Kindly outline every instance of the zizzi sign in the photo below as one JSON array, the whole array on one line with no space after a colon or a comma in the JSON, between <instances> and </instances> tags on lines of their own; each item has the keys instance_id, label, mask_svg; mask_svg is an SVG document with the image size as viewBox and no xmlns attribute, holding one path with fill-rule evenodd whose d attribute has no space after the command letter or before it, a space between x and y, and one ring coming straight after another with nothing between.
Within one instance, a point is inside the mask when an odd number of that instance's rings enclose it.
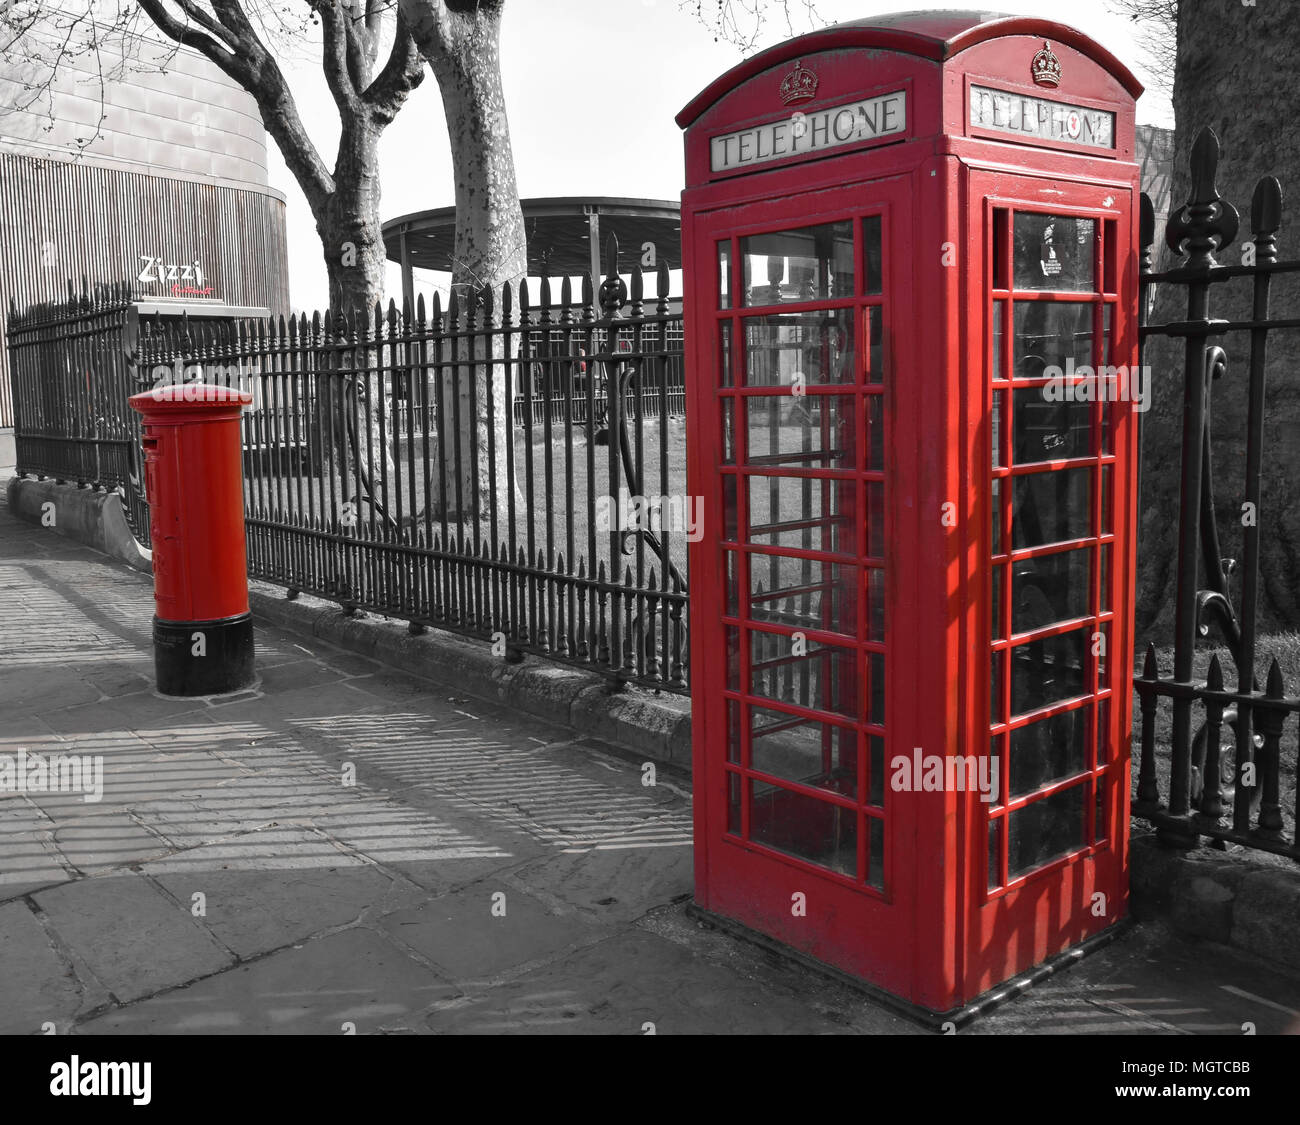
<instances>
[{"instance_id":1,"label":"zizzi sign","mask_svg":"<svg viewBox=\"0 0 1300 1125\"><path fill-rule=\"evenodd\" d=\"M1082 147L1111 149L1115 147L1114 114L1023 94L1013 94L972 84L969 94L969 124L973 126L1019 136L1078 145Z\"/></svg>"},{"instance_id":2,"label":"zizzi sign","mask_svg":"<svg viewBox=\"0 0 1300 1125\"><path fill-rule=\"evenodd\" d=\"M188 264L166 263L163 258L149 255L138 255L145 265L136 278L140 283L155 283L170 287L170 293L174 296L212 296L215 289L207 281L199 261L195 260Z\"/></svg>"},{"instance_id":3,"label":"zizzi sign","mask_svg":"<svg viewBox=\"0 0 1300 1125\"><path fill-rule=\"evenodd\" d=\"M906 91L895 92L826 109L794 113L791 117L711 138L711 169L714 173L733 171L792 156L807 156L855 143L903 133L906 128Z\"/></svg>"}]
</instances>

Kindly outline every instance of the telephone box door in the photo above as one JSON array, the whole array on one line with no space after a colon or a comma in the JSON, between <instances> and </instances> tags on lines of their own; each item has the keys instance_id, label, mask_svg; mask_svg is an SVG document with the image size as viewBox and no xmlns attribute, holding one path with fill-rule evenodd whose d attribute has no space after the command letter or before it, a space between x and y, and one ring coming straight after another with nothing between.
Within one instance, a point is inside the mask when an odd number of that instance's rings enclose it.
<instances>
[{"instance_id":1,"label":"telephone box door","mask_svg":"<svg viewBox=\"0 0 1300 1125\"><path fill-rule=\"evenodd\" d=\"M1126 913L1125 824L1128 818L1130 698L1115 670L1132 667L1133 490L1136 381L1131 198L1126 187L987 173L969 175L969 212L981 225L968 294L970 324L984 323L988 362L969 365L980 381L966 388L972 402L983 404L987 441L977 443L973 496L987 498L986 516L974 528L977 589L968 604L988 606L987 624L973 630L982 652L971 651L972 667L987 666L990 692L971 695L972 746L986 745L1000 768L996 801L970 800L966 853L989 861L970 864L971 940L964 992L973 996L1019 968L999 934L1014 933L1035 943L1031 965L1113 924Z\"/></svg>"},{"instance_id":2,"label":"telephone box door","mask_svg":"<svg viewBox=\"0 0 1300 1125\"><path fill-rule=\"evenodd\" d=\"M695 378L691 389L690 492L703 497L709 535L692 546L692 626L696 739L697 897L701 905L894 991L909 991L916 896L914 826L886 782L893 734L906 730L913 699L890 672L912 639L897 607L910 603L911 570L894 550L898 496L912 487L911 441L895 454L901 371L907 369L913 294L906 249L912 237L906 181L898 178L699 213L691 233Z\"/></svg>"}]
</instances>

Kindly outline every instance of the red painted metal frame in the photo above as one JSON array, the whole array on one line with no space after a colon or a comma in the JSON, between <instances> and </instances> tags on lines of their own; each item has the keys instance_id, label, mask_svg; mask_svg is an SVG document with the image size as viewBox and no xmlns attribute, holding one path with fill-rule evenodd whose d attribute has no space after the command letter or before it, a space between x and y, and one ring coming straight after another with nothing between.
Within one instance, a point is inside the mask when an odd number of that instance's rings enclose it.
<instances>
[{"instance_id":1,"label":"red painted metal frame","mask_svg":"<svg viewBox=\"0 0 1300 1125\"><path fill-rule=\"evenodd\" d=\"M1009 883L987 886L988 826L1018 806L1004 798L989 811L977 793L884 791L884 890L866 885L864 833L859 831L856 880L728 833L727 775L757 776L798 794L798 784L749 770L750 732L741 730L738 763L727 763L729 707L750 699L749 644L740 645L739 690L728 690L727 629L743 634L746 601L729 617L725 552L748 553L743 424L736 424L736 464L723 464L721 412L742 396L743 315L845 306L855 309L859 368L869 353L862 309L883 305L885 459L883 472L779 469L781 474L856 481L859 512L866 480L885 480L885 639L882 647L864 640L865 573L857 578L852 625L809 638L886 654L884 765L920 746L926 753L986 755L990 746L991 580L998 573L1009 587L1009 558L993 566L991 481L1027 471L1009 464L1009 436L999 470L990 467L994 209L1094 217L1100 267L1104 236L1114 240L1110 283L1094 293L1032 296L1036 300L1092 300L1094 348L1104 305L1111 306L1111 364L1136 363L1136 167L1133 161L1135 79L1105 51L1075 31L1035 19L993 20L943 14L845 25L773 48L722 76L684 110L687 176L682 225L687 327L688 489L703 498L705 537L690 546L697 902L936 1013L958 1009L997 983L1118 922L1127 907L1128 752L1131 700L1136 424L1126 404L1112 405L1112 454L1034 465L1047 471L1086 465L1092 470L1089 615L1025 635L1037 639L1098 621L1110 632L1107 761L1034 792L1034 798L1104 777L1106 837ZM856 270L862 270L862 215L882 214L884 296L814 303L719 309L716 241L731 239L731 304L741 305L738 240L748 234L853 219ZM907 90L907 128L901 135L814 158L776 161L746 173L710 171L710 138L719 134L901 88ZM1104 109L1115 114L1115 150L1081 151L996 137L967 125L966 98L970 80L1042 98ZM858 729L857 800L811 789L826 804L868 819L867 695L859 689L856 718L835 721ZM820 77L815 99L783 108L778 86L797 58ZM854 385L820 384L809 394L855 395L855 448L863 458L866 387L859 369ZM1046 38L1062 64L1059 89L1034 86L1028 66ZM724 540L724 477L736 477L738 541ZM732 321L732 386L718 379L719 323ZM1110 471L1110 532L1098 537L1102 464ZM1109 548L1109 611L1103 614L1096 556ZM1015 560L1040 558L1072 546L1052 543L1015 552ZM1013 292L1005 289L1004 347L1011 347ZM815 713L757 697L759 706L797 716ZM947 502L956 502L956 527L945 527L939 516ZM746 569L737 570L742 600L750 597ZM789 635L789 627L760 623L763 633ZM1043 716L1070 709L1068 699L1041 710ZM797 893L805 895L807 915L791 910Z\"/></svg>"}]
</instances>

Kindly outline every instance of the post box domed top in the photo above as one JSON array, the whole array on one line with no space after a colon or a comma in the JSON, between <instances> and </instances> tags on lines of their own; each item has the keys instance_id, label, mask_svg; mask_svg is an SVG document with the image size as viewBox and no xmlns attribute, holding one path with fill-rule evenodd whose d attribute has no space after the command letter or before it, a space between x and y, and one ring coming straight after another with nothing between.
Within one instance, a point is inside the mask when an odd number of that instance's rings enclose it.
<instances>
[{"instance_id":1,"label":"post box domed top","mask_svg":"<svg viewBox=\"0 0 1300 1125\"><path fill-rule=\"evenodd\" d=\"M852 48L889 51L941 63L980 43L1011 36L1030 36L1074 48L1106 71L1135 99L1142 93L1142 85L1128 68L1097 42L1070 26L1044 19L973 11L935 11L900 13L842 23L786 41L749 58L716 79L675 117L679 127L686 129L728 92L769 68L823 51Z\"/></svg>"},{"instance_id":2,"label":"post box domed top","mask_svg":"<svg viewBox=\"0 0 1300 1125\"><path fill-rule=\"evenodd\" d=\"M173 415L178 412L237 412L252 403L254 396L249 392L226 386L194 383L164 385L130 396L129 405L143 415Z\"/></svg>"}]
</instances>

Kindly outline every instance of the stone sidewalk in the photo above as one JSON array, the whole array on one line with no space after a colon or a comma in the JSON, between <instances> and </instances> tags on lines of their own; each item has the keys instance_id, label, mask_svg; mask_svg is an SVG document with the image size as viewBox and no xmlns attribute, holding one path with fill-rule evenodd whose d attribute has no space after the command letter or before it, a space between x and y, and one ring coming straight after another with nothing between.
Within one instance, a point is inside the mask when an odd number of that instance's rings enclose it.
<instances>
[{"instance_id":1,"label":"stone sidewalk","mask_svg":"<svg viewBox=\"0 0 1300 1125\"><path fill-rule=\"evenodd\" d=\"M609 747L275 629L258 627L259 688L218 703L164 700L153 694L149 578L11 517L0 507L0 586L8 593L0 640L0 753L101 755L105 764L102 802L88 804L79 795L35 793L0 796L0 1033L139 1032L449 1033L474 1032L665 1033L924 1033L849 987L692 922L683 910L692 888L689 782L660 768L656 787L642 786L640 762ZM1300 984L1231 951L1173 941L1144 927L974 1024L970 1031L1192 1033L1284 1030L1300 1014Z\"/></svg>"}]
</instances>

